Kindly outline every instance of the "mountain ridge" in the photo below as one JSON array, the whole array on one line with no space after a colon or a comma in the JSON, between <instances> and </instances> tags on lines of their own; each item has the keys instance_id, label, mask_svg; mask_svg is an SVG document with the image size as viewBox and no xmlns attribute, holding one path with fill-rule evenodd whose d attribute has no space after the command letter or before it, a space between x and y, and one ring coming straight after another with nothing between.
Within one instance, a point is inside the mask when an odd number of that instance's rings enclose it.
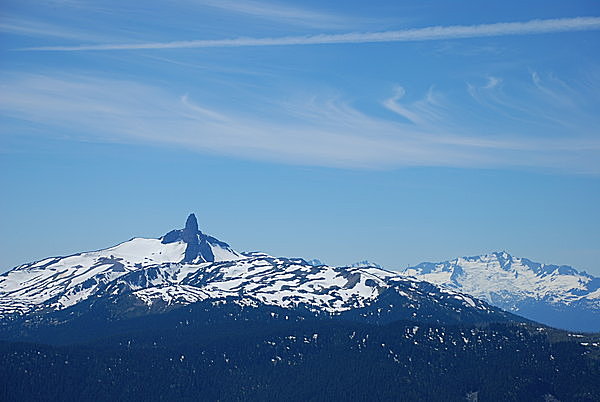
<instances>
[{"instance_id":1,"label":"mountain ridge","mask_svg":"<svg viewBox=\"0 0 600 402\"><path fill-rule=\"evenodd\" d=\"M596 332L600 330L600 279L591 275L584 271L578 271L571 266L539 263L526 258L516 257L505 251L500 251L477 256L461 257L437 263L425 262L412 267L403 268L400 273L472 295L500 308L546 324L568 329L576 329Z\"/></svg>"},{"instance_id":2,"label":"mountain ridge","mask_svg":"<svg viewBox=\"0 0 600 402\"><path fill-rule=\"evenodd\" d=\"M600 280L570 267L535 263L527 259L514 257L504 251L491 253L483 256L461 257L441 263L424 263L396 272L386 270L365 260L343 267L329 267L320 261L297 258L274 257L262 252L237 252L226 243L201 232L195 215L190 213L183 228L172 230L159 238L149 239L136 237L108 248L61 257L52 257L21 265L0 275L0 316L39 314L70 308L88 299L109 295L127 295L132 298L128 309L158 311L207 300L229 299L248 305L265 304L288 308L302 307L331 314L338 314L373 304L387 292L395 293L405 300L400 305L415 307L435 300L443 317L450 311L474 309L484 317L494 306L539 322L568 329L600 331L593 322L600 308ZM423 290L434 283L430 296ZM540 289L545 290L544 297L540 297Z\"/></svg>"},{"instance_id":3,"label":"mountain ridge","mask_svg":"<svg viewBox=\"0 0 600 402\"><path fill-rule=\"evenodd\" d=\"M226 243L202 233L199 229L195 215L190 214L183 229L176 229L157 239L135 238L106 249L63 257L51 257L33 263L21 265L12 270L0 275L0 316L41 315L71 308L84 302L103 297L120 297L121 302L127 298L126 311L162 311L206 300L231 300L236 303L251 305L263 304L287 308L303 308L316 312L337 315L375 305L381 300L390 299L389 306L378 307L379 311L364 312L376 321L385 321L387 317L434 319L436 314L458 322L462 320L460 315L478 317L483 321L508 319L507 315L483 302L460 292L443 288L375 267L332 267L325 265L315 266L300 258L275 257L259 252L240 253L234 250Z\"/></svg>"}]
</instances>

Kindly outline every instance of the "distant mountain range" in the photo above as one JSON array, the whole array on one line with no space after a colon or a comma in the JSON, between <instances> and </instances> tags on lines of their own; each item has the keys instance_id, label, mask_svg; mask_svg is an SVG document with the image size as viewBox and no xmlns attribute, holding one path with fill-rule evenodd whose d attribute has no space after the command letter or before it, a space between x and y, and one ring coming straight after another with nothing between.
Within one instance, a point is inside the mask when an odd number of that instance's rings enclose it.
<instances>
[{"instance_id":1,"label":"distant mountain range","mask_svg":"<svg viewBox=\"0 0 600 402\"><path fill-rule=\"evenodd\" d=\"M135 238L110 248L63 257L54 257L16 267L0 276L0 316L17 315L58 311L101 296L127 296L136 309L161 310L209 299L239 298L238 303L254 304L263 303L286 308L301 306L312 310L338 314L349 310L368 306L391 292L406 298L405 305L422 303L414 290L432 286L422 281L437 285L429 298L440 297L434 303L456 311L474 310L489 311L486 303L539 322L561 328L589 331L600 331L600 279L566 266L546 265L500 252L437 263L424 263L395 272L385 270L379 265L365 260L343 267L330 267L316 259L308 261L298 258L277 258L263 253L234 251L228 244L201 232L195 216L190 214L183 229L173 230L158 239Z\"/></svg>"},{"instance_id":2,"label":"distant mountain range","mask_svg":"<svg viewBox=\"0 0 600 402\"><path fill-rule=\"evenodd\" d=\"M363 260L361 261L360 261L350 264L349 267L374 267L382 269L385 268L381 265L367 260Z\"/></svg>"},{"instance_id":3,"label":"distant mountain range","mask_svg":"<svg viewBox=\"0 0 600 402\"><path fill-rule=\"evenodd\" d=\"M545 266L499 253L436 264L422 264L402 272L387 271L365 260L347 267L329 267L320 261L278 257L259 252L241 252L199 230L195 215L189 215L184 228L173 230L158 239L135 238L107 249L45 259L16 267L0 276L0 400L46 401L67 400L125 400L148 401L175 400L269 401L288 400L562 400L597 401L600 394L600 334L578 334L547 327L491 305L502 301L520 315L524 299L562 306L579 306L596 318L597 279L564 267Z\"/></svg>"},{"instance_id":4,"label":"distant mountain range","mask_svg":"<svg viewBox=\"0 0 600 402\"><path fill-rule=\"evenodd\" d=\"M600 279L584 272L579 272L570 266L542 264L523 258L515 257L505 252L496 252L486 255L457 258L453 260L437 263L424 263L401 270L404 274L474 296L500 308L539 322L560 328L594 332L600 331Z\"/></svg>"},{"instance_id":5,"label":"distant mountain range","mask_svg":"<svg viewBox=\"0 0 600 402\"><path fill-rule=\"evenodd\" d=\"M242 305L267 305L288 308L300 308L319 313L357 315L356 310L378 308L376 312L361 313L375 321L388 321L399 318L437 321L451 317L457 322L476 321L503 321L508 317L504 312L468 295L395 273L361 263L350 267L332 267L324 265L313 265L304 260L275 257L259 252L237 252L227 244L199 231L196 218L193 214L188 217L185 228L171 231L159 239L135 238L110 248L63 257L54 257L16 267L0 276L0 317L31 315L42 317L47 314L81 305L93 304L105 299L119 299L114 315L167 311L175 307L207 300L227 300ZM393 300L393 308L379 306L382 300Z\"/></svg>"}]
</instances>

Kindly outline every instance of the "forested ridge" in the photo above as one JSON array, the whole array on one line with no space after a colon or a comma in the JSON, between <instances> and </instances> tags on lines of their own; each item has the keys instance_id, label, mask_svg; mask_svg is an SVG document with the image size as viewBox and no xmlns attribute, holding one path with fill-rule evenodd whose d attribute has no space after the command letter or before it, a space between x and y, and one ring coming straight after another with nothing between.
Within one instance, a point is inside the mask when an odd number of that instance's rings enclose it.
<instances>
[{"instance_id":1,"label":"forested ridge","mask_svg":"<svg viewBox=\"0 0 600 402\"><path fill-rule=\"evenodd\" d=\"M282 309L260 308L242 308L236 305L199 304L158 315L145 316L95 327L93 332L81 328L79 340L76 336L66 343L61 341L55 328L37 328L29 334L30 342L18 342L17 335L4 332L4 341L0 342L0 399L5 400L146 400L419 400L452 401L475 397L479 400L523 400L597 401L600 394L600 362L597 345L600 337L574 334L525 323L490 323L478 325L443 325L403 321L380 325L347 321L325 316L313 316ZM72 335L77 333L77 324L68 328Z\"/></svg>"}]
</instances>

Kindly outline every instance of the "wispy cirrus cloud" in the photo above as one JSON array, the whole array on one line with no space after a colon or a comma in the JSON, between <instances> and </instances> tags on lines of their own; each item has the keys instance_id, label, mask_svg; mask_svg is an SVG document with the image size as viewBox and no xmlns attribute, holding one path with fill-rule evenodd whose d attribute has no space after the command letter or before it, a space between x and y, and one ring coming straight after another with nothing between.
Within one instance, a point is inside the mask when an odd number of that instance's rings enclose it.
<instances>
[{"instance_id":1,"label":"wispy cirrus cloud","mask_svg":"<svg viewBox=\"0 0 600 402\"><path fill-rule=\"evenodd\" d=\"M2 16L0 23L0 32L10 34L32 37L57 38L73 41L82 41L82 40L94 42L107 41L107 36L97 36L83 30L79 30L31 19L22 18L11 16Z\"/></svg>"},{"instance_id":2,"label":"wispy cirrus cloud","mask_svg":"<svg viewBox=\"0 0 600 402\"><path fill-rule=\"evenodd\" d=\"M290 24L318 28L339 28L347 26L349 23L348 18L344 18L337 15L305 9L298 7L285 6L271 2L255 1L251 0L247 1L223 0L200 0L193 3L212 8L253 17L275 21L282 24Z\"/></svg>"},{"instance_id":3,"label":"wispy cirrus cloud","mask_svg":"<svg viewBox=\"0 0 600 402\"><path fill-rule=\"evenodd\" d=\"M467 84L467 90L470 96L481 108L477 110L479 117L485 119L496 127L508 126L518 124L525 130L532 132L543 132L546 138L551 138L559 136L597 138L600 134L597 130L598 124L598 116L595 110L600 99L598 82L590 83L589 88L579 85L568 84L552 74L542 75L535 71L531 71L529 82L520 83L518 86L509 88L510 92L505 88L510 83L504 83L500 77L487 77L487 82L482 85Z\"/></svg>"},{"instance_id":4,"label":"wispy cirrus cloud","mask_svg":"<svg viewBox=\"0 0 600 402\"><path fill-rule=\"evenodd\" d=\"M203 48L231 47L271 46L341 44L350 43L405 42L443 40L498 36L539 34L555 32L583 31L588 30L600 30L600 17L578 17L574 18L544 19L521 22L511 22L475 25L436 26L423 28L378 32L357 32L337 34L325 34L301 36L292 36L272 38L244 38L205 40L191 40L164 42L109 44L66 46L45 46L24 48L19 50L56 51L81 51L163 49Z\"/></svg>"},{"instance_id":5,"label":"wispy cirrus cloud","mask_svg":"<svg viewBox=\"0 0 600 402\"><path fill-rule=\"evenodd\" d=\"M424 97L413 102L402 102L406 92L404 88L398 85L394 89L394 95L382 102L383 106L387 109L413 123L422 127L436 125L444 116L445 108L433 88L430 88Z\"/></svg>"},{"instance_id":6,"label":"wispy cirrus cloud","mask_svg":"<svg viewBox=\"0 0 600 402\"><path fill-rule=\"evenodd\" d=\"M501 167L522 167L600 174L600 141L598 137L573 132L550 138L532 136L525 132L508 132L501 135L484 135L476 130L466 128L451 117L461 115L460 110L452 110L433 93L414 103L403 103L398 91L384 104L390 110L411 118L406 122L370 115L337 98L317 97L289 102L273 100L262 115L206 105L201 99L134 82L75 75L37 75L13 73L0 80L4 95L0 100L0 112L3 116L44 126L47 133L61 133L61 138L68 134L72 140L169 145L193 151L293 164L344 168L383 169L405 166ZM11 135L10 127L6 124L1 135Z\"/></svg>"}]
</instances>

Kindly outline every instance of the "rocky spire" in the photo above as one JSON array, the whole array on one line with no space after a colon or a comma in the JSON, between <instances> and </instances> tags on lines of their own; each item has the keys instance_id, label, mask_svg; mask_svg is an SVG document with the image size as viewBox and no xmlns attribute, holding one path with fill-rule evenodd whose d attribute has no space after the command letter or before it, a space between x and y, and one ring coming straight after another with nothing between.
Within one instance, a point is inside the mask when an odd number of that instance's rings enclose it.
<instances>
[{"instance_id":1,"label":"rocky spire","mask_svg":"<svg viewBox=\"0 0 600 402\"><path fill-rule=\"evenodd\" d=\"M188 216L188 217L184 228L171 231L162 237L162 243L165 244L181 241L187 244L182 262L193 262L214 261L215 258L210 245L207 239L209 238L215 241L218 241L203 234L198 228L198 221L193 213Z\"/></svg>"},{"instance_id":2,"label":"rocky spire","mask_svg":"<svg viewBox=\"0 0 600 402\"><path fill-rule=\"evenodd\" d=\"M194 260L198 255L200 250L199 243L199 233L197 220L194 214L192 213L187 218L185 227L182 232L182 239L187 245L183 262L190 262Z\"/></svg>"},{"instance_id":3,"label":"rocky spire","mask_svg":"<svg viewBox=\"0 0 600 402\"><path fill-rule=\"evenodd\" d=\"M197 234L199 233L197 219L193 213L188 216L185 226L182 233L182 240L187 243L198 243L198 238Z\"/></svg>"}]
</instances>

